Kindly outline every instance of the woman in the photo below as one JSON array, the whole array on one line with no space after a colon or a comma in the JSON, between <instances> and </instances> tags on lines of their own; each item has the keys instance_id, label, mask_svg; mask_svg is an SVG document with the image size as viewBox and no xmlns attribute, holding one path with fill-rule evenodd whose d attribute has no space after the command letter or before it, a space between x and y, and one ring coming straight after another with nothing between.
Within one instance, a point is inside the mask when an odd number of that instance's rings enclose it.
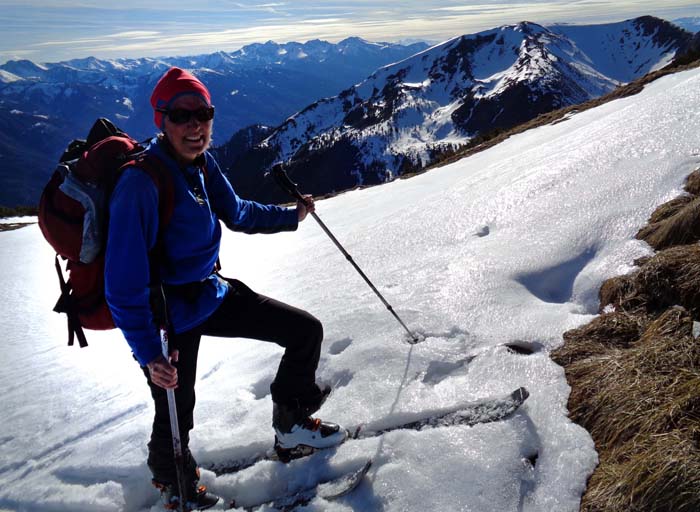
<instances>
[{"instance_id":1,"label":"woman","mask_svg":"<svg viewBox=\"0 0 700 512\"><path fill-rule=\"evenodd\" d=\"M292 230L315 208L310 195L291 209L239 199L207 149L210 145L214 112L209 91L195 76L179 68L172 68L157 82L151 98L156 126L162 131L146 151L156 157L174 185L174 210L167 225L159 226L158 190L150 176L138 168L128 168L122 174L111 197L105 277L106 297L116 325L121 329L147 379L156 408L147 461L155 484L160 489L167 506L177 508L180 499L174 462L166 389L174 389L183 451L188 509L203 509L214 505L218 499L199 486L197 465L188 448L189 433L193 426L197 355L201 336L244 337L274 342L286 348L275 379L271 385L276 449L286 454L305 446L321 448L341 443L348 434L336 424L321 422L310 417L321 405L330 390L320 388L315 381L323 332L320 322L310 314L254 292L238 280L223 279L216 273L222 221L229 229L249 233L270 233ZM151 307L152 284L163 284L170 323L170 359L163 358L158 331Z\"/></svg>"}]
</instances>

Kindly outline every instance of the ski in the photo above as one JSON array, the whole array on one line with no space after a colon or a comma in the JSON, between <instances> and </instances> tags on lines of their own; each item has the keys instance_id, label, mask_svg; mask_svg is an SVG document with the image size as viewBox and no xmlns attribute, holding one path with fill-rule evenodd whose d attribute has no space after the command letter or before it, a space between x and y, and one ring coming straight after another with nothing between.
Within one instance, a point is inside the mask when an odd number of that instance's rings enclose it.
<instances>
[{"instance_id":1,"label":"ski","mask_svg":"<svg viewBox=\"0 0 700 512\"><path fill-rule=\"evenodd\" d=\"M344 474L338 477L321 482L312 487L307 488L296 491L287 495L255 504L238 507L235 500L231 500L225 508L228 509L239 508L249 512L254 511L262 507L271 507L280 511L290 511L297 507L305 505L309 503L314 499L318 497L328 501L332 501L348 494L354 490L360 483L369 470L372 464L371 458L363 466L356 470Z\"/></svg>"},{"instance_id":2,"label":"ski","mask_svg":"<svg viewBox=\"0 0 700 512\"><path fill-rule=\"evenodd\" d=\"M432 428L462 425L467 426L498 421L506 418L516 411L528 397L529 393L526 388L520 387L509 394L498 398L490 398L473 402L465 405L437 412L430 416L407 421L399 424L387 425L385 421L379 421L369 425L360 425L352 435L352 439L362 439L379 436L385 433L397 430L423 430L427 428Z\"/></svg>"},{"instance_id":3,"label":"ski","mask_svg":"<svg viewBox=\"0 0 700 512\"><path fill-rule=\"evenodd\" d=\"M515 412L528 399L529 393L526 388L522 387L500 397L489 398L476 401L435 412L423 417L416 415L412 418L396 422L390 419L377 421L359 426L353 431L349 433L347 441L370 438L382 435L388 432L399 430L415 430L462 425L469 426L503 420ZM270 450L244 458L217 465L213 465L209 469L220 475L234 473L245 469L265 460L280 461L279 455L271 448ZM293 458L298 458L311 455L319 450L309 449L300 453Z\"/></svg>"}]
</instances>

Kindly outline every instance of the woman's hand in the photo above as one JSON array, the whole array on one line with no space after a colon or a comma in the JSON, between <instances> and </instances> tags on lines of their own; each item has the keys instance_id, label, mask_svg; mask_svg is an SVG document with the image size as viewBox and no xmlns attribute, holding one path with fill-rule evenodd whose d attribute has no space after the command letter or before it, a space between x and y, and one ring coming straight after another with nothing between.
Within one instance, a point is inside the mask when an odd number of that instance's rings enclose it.
<instances>
[{"instance_id":1,"label":"woman's hand","mask_svg":"<svg viewBox=\"0 0 700 512\"><path fill-rule=\"evenodd\" d=\"M307 214L315 211L315 206L313 197L310 195L303 195L304 201L298 200L297 205L298 221L301 222L306 218Z\"/></svg>"},{"instance_id":2,"label":"woman's hand","mask_svg":"<svg viewBox=\"0 0 700 512\"><path fill-rule=\"evenodd\" d=\"M170 362L177 362L179 357L179 352L175 349L170 356L170 361L166 360L162 354L146 365L150 373L151 381L156 385L165 389L173 389L177 388L178 379L177 370Z\"/></svg>"}]
</instances>

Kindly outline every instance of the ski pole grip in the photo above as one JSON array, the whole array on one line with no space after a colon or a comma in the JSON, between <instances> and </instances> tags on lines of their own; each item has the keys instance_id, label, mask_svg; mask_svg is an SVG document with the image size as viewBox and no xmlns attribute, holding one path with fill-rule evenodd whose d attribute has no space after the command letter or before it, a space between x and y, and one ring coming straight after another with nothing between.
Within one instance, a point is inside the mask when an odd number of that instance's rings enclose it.
<instances>
[{"instance_id":1,"label":"ski pole grip","mask_svg":"<svg viewBox=\"0 0 700 512\"><path fill-rule=\"evenodd\" d=\"M272 170L271 168L272 175L278 185L286 192L293 197L302 201L304 201L302 194L298 190L297 184L292 181L287 174L282 163L281 162L273 165Z\"/></svg>"}]
</instances>

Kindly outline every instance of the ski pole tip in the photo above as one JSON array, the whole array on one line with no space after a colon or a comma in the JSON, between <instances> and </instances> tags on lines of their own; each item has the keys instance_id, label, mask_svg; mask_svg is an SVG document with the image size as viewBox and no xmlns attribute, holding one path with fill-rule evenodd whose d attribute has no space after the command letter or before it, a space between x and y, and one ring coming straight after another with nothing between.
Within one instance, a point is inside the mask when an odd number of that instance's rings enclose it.
<instances>
[{"instance_id":1,"label":"ski pole tip","mask_svg":"<svg viewBox=\"0 0 700 512\"><path fill-rule=\"evenodd\" d=\"M415 333L409 332L404 336L408 344L414 345L422 342L425 341L425 335L424 335L420 333Z\"/></svg>"}]
</instances>

